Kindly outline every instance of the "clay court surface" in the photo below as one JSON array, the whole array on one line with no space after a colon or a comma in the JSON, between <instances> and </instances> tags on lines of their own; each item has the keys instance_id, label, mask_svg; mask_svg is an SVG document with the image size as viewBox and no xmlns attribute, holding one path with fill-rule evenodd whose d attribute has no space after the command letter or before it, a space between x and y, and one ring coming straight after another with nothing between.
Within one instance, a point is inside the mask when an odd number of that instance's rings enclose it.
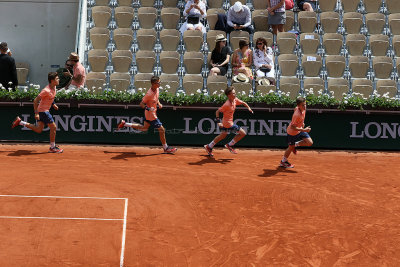
<instances>
[{"instance_id":1,"label":"clay court surface","mask_svg":"<svg viewBox=\"0 0 400 267\"><path fill-rule=\"evenodd\" d=\"M47 154L48 145L24 145L2 144L0 148L0 231L2 239L0 243L0 266L119 266L123 262L123 266L400 266L400 153L308 151L302 150L290 159L295 165L295 169L285 170L277 167L283 150L271 150L239 149L239 154L234 155L221 148L215 149L215 159L207 158L202 148L180 148L176 155L161 154L159 147L115 146L93 146L61 145L66 151L62 154Z\"/></svg>"}]
</instances>

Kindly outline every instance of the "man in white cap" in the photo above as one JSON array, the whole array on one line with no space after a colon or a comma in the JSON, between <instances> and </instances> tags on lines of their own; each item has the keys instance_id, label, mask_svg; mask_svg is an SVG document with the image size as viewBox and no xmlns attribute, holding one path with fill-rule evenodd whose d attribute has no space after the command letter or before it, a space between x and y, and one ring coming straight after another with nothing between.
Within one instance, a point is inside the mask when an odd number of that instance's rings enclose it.
<instances>
[{"instance_id":1,"label":"man in white cap","mask_svg":"<svg viewBox=\"0 0 400 267\"><path fill-rule=\"evenodd\" d=\"M254 30L251 24L251 14L250 10L247 6L242 4L241 2L237 1L234 5L229 8L227 16L227 33L229 33L234 30L243 30L249 32L249 34L253 34Z\"/></svg>"}]
</instances>

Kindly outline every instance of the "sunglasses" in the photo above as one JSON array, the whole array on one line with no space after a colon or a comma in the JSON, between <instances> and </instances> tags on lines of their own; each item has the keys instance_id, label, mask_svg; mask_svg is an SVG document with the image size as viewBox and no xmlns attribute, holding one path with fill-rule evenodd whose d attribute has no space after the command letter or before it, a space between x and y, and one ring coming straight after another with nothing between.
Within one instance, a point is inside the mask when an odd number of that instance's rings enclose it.
<instances>
[{"instance_id":1,"label":"sunglasses","mask_svg":"<svg viewBox=\"0 0 400 267\"><path fill-rule=\"evenodd\" d=\"M67 67L72 67L74 66L70 64L66 64Z\"/></svg>"},{"instance_id":2,"label":"sunglasses","mask_svg":"<svg viewBox=\"0 0 400 267\"><path fill-rule=\"evenodd\" d=\"M257 45L263 45L263 43L257 43Z\"/></svg>"}]
</instances>

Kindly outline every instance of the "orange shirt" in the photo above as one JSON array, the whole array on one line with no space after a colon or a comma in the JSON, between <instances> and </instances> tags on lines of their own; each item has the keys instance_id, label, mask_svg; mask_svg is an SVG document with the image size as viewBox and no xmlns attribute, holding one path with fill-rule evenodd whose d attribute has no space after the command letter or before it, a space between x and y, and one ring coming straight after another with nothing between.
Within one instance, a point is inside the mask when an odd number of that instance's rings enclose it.
<instances>
[{"instance_id":1,"label":"orange shirt","mask_svg":"<svg viewBox=\"0 0 400 267\"><path fill-rule=\"evenodd\" d=\"M41 99L38 108L37 112L44 112L49 111L49 110L51 107L53 102L56 95L56 89L52 90L48 84L39 94L39 95Z\"/></svg>"},{"instance_id":2,"label":"orange shirt","mask_svg":"<svg viewBox=\"0 0 400 267\"><path fill-rule=\"evenodd\" d=\"M305 118L306 110L302 111L297 107L296 107L294 111L294 113L292 117L292 121L291 122L287 128L287 133L290 135L296 135L300 133L300 131L297 131L291 128L292 124L293 125L299 128L303 127Z\"/></svg>"},{"instance_id":3,"label":"orange shirt","mask_svg":"<svg viewBox=\"0 0 400 267\"><path fill-rule=\"evenodd\" d=\"M151 89L149 89L144 97L143 96L142 102L146 104L146 106L150 108L152 107L155 109L151 111L145 110L145 116L146 120L152 121L156 119L157 119L156 110L157 112L157 105L159 97L159 90L157 87L156 91L154 91Z\"/></svg>"},{"instance_id":4,"label":"orange shirt","mask_svg":"<svg viewBox=\"0 0 400 267\"><path fill-rule=\"evenodd\" d=\"M223 118L222 123L224 128L229 128L233 126L233 117L236 107L236 105L242 105L243 103L244 102L237 98L235 98L231 103L229 99L228 99L218 110L223 113Z\"/></svg>"}]
</instances>

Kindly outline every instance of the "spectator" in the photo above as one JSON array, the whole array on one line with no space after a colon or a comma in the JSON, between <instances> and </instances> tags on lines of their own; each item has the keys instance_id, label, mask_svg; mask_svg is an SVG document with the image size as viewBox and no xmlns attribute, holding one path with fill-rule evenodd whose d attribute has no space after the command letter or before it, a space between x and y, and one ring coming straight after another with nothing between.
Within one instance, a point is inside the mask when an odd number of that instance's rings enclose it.
<instances>
[{"instance_id":1,"label":"spectator","mask_svg":"<svg viewBox=\"0 0 400 267\"><path fill-rule=\"evenodd\" d=\"M8 47L7 52L7 56L8 54L11 58L12 54L12 53L10 49ZM0 41L0 43L1 43L1 42Z\"/></svg>"},{"instance_id":2,"label":"spectator","mask_svg":"<svg viewBox=\"0 0 400 267\"><path fill-rule=\"evenodd\" d=\"M212 68L210 71L210 76L215 75L222 75L222 76L226 75L228 69L228 65L230 58L231 51L229 47L225 45L227 40L223 34L220 34L216 36L216 45L211 55L211 61L210 61Z\"/></svg>"},{"instance_id":3,"label":"spectator","mask_svg":"<svg viewBox=\"0 0 400 267\"><path fill-rule=\"evenodd\" d=\"M0 45L0 83L5 89L12 88L14 91L18 83L17 73L15 61L12 57L8 55L8 46L6 42L1 42Z\"/></svg>"},{"instance_id":4,"label":"spectator","mask_svg":"<svg viewBox=\"0 0 400 267\"><path fill-rule=\"evenodd\" d=\"M238 1L234 4L234 5L229 8L227 16L227 27L226 32L229 33L234 30L243 30L249 32L249 34L253 34L254 30L251 24L251 14L250 10L246 5L242 5L242 3Z\"/></svg>"},{"instance_id":5,"label":"spectator","mask_svg":"<svg viewBox=\"0 0 400 267\"><path fill-rule=\"evenodd\" d=\"M284 26L286 22L285 1L286 0L268 0L268 7L267 9L269 13L268 19L268 23L272 26L273 30L273 34L277 35L278 31L283 33L284 29Z\"/></svg>"},{"instance_id":6,"label":"spectator","mask_svg":"<svg viewBox=\"0 0 400 267\"><path fill-rule=\"evenodd\" d=\"M305 11L312 11L316 10L316 0L297 0L297 4L300 9L300 10Z\"/></svg>"},{"instance_id":7,"label":"spectator","mask_svg":"<svg viewBox=\"0 0 400 267\"><path fill-rule=\"evenodd\" d=\"M268 78L271 82L273 85L275 82L274 59L272 48L268 46L266 39L262 38L258 38L256 42L256 48L253 53L254 64L256 69L256 73L258 78L264 77Z\"/></svg>"},{"instance_id":8,"label":"spectator","mask_svg":"<svg viewBox=\"0 0 400 267\"><path fill-rule=\"evenodd\" d=\"M251 68L252 64L252 52L250 48L249 50L249 44L247 40L240 40L239 43L239 48L234 51L232 58L233 74L237 76L240 72L244 74L249 78L253 79L253 76Z\"/></svg>"},{"instance_id":9,"label":"spectator","mask_svg":"<svg viewBox=\"0 0 400 267\"><path fill-rule=\"evenodd\" d=\"M56 86L57 89L66 88L64 89L68 88L72 80L73 72L73 64L71 61L67 60L65 63L65 66L66 67L57 69L57 73L59 78L59 85Z\"/></svg>"},{"instance_id":10,"label":"spectator","mask_svg":"<svg viewBox=\"0 0 400 267\"><path fill-rule=\"evenodd\" d=\"M71 83L68 88L68 91L73 91L78 89L83 88L84 84L85 84L86 74L85 69L79 61L79 57L78 54L72 52L70 55L68 60L72 63L73 67L73 76L71 73Z\"/></svg>"},{"instance_id":11,"label":"spectator","mask_svg":"<svg viewBox=\"0 0 400 267\"><path fill-rule=\"evenodd\" d=\"M180 31L182 34L187 30L198 30L203 32L204 33L206 32L206 28L200 20L206 17L206 6L204 2L199 0L190 0L186 3L185 8L183 14L186 18L186 22L181 26Z\"/></svg>"}]
</instances>

